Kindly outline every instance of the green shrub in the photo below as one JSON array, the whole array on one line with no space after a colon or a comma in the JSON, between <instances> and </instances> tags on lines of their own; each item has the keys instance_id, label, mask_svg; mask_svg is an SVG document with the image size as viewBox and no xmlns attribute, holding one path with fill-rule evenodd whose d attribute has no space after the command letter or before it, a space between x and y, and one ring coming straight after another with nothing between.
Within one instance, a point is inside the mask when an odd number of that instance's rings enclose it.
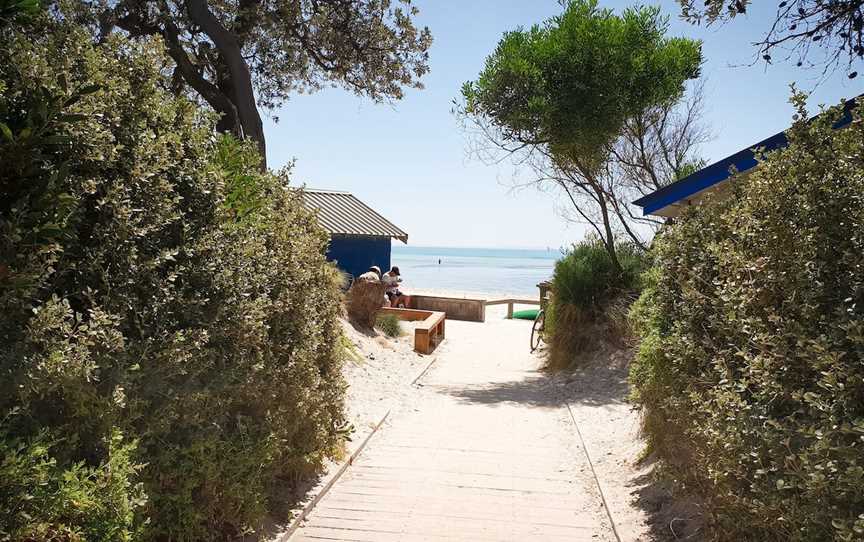
<instances>
[{"instance_id":1,"label":"green shrub","mask_svg":"<svg viewBox=\"0 0 864 542\"><path fill-rule=\"evenodd\" d=\"M375 327L381 331L386 335L393 338L398 337L402 335L402 330L400 320L395 314L381 314L376 319L376 323Z\"/></svg>"},{"instance_id":2,"label":"green shrub","mask_svg":"<svg viewBox=\"0 0 864 542\"><path fill-rule=\"evenodd\" d=\"M556 263L553 278L553 297L547 308L546 326L548 342L547 355L547 367L554 370L564 369L594 353L606 340L619 338L622 327L619 321L626 321L618 311L610 312L621 299L630 299L630 292L638 289L644 256L638 248L628 243L618 243L616 248L621 270L617 269L601 240L595 238L589 238L575 245Z\"/></svg>"},{"instance_id":3,"label":"green shrub","mask_svg":"<svg viewBox=\"0 0 864 542\"><path fill-rule=\"evenodd\" d=\"M573 305L589 310L601 307L610 299L623 290L636 288L643 268L643 253L631 243L619 242L616 246L616 252L621 268L620 273L615 267L602 241L596 238L589 238L576 244L560 259L556 262L553 279L556 304Z\"/></svg>"},{"instance_id":4,"label":"green shrub","mask_svg":"<svg viewBox=\"0 0 864 542\"><path fill-rule=\"evenodd\" d=\"M159 42L135 44L115 35L94 46L89 33L69 23L38 19L31 28L4 28L0 57L0 249L0 417L13 410L1 445L34 464L11 471L3 487L24 487L33 476L43 477L47 488L58 488L42 516L18 517L14 533L25 533L60 520L69 531L94 533L81 539L98 539L102 532L141 533L142 538L179 541L229 538L257 526L270 508L273 488L319 469L327 454L338 449L344 423L338 295L333 269L322 256L328 240L283 176L259 172L256 151L227 137L214 138L214 119L187 99L168 93L170 66ZM123 448L132 458L110 483L96 482L120 454L104 443L119 431L138 446ZM75 507L71 494L89 495L93 517L65 512ZM138 480L148 497L139 499ZM51 539L14 535L20 540Z\"/></svg>"},{"instance_id":5,"label":"green shrub","mask_svg":"<svg viewBox=\"0 0 864 542\"><path fill-rule=\"evenodd\" d=\"M135 444L123 444L120 434L115 431L105 444L106 460L93 468L82 461L61 468L50 452L63 444L51 439L44 431L27 441L6 433L4 426L0 428L0 499L4 504L0 511L0 540L52 541L82 540L108 542L133 540L140 534L135 526L134 514L146 501L141 483L134 482L141 467L130 460Z\"/></svg>"},{"instance_id":6,"label":"green shrub","mask_svg":"<svg viewBox=\"0 0 864 542\"><path fill-rule=\"evenodd\" d=\"M645 432L651 447L679 480L704 496L713 515L716 538L734 540L861 540L864 536L864 236L864 125L857 114L851 126L837 131L831 129L837 110L808 124L803 97L794 96L799 113L789 133L790 147L768 154L756 170L730 180L731 196L726 200L692 208L656 240L653 248L656 267L648 274L648 286L631 312L643 340L630 372L635 397L644 408Z\"/></svg>"}]
</instances>

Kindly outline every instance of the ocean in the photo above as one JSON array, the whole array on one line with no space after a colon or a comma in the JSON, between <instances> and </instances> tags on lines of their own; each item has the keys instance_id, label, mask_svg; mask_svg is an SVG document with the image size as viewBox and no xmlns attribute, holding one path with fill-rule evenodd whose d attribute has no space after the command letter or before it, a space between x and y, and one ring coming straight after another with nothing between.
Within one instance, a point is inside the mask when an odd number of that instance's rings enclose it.
<instances>
[{"instance_id":1,"label":"ocean","mask_svg":"<svg viewBox=\"0 0 864 542\"><path fill-rule=\"evenodd\" d=\"M558 249L540 250L428 247L408 246L393 244L391 263L399 267L403 279L404 291L409 294L413 292L432 292L437 291L457 294L513 295L535 297L539 296L538 283L551 278L555 261L562 255Z\"/></svg>"}]
</instances>

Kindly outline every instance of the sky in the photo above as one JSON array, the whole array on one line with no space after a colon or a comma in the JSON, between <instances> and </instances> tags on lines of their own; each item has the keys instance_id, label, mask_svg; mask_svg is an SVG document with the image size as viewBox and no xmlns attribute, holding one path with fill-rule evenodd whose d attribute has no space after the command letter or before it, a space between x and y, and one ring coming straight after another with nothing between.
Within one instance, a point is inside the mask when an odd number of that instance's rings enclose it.
<instances>
[{"instance_id":1,"label":"sky","mask_svg":"<svg viewBox=\"0 0 864 542\"><path fill-rule=\"evenodd\" d=\"M296 159L291 183L316 188L349 191L408 233L410 246L530 248L561 248L580 240L586 231L583 225L566 222L557 211L561 204L553 195L528 188L512 189L519 178L511 164L487 165L469 155L466 136L451 111L463 82L475 79L504 32L537 23L562 11L556 0L414 0L420 11L415 23L429 27L434 38L423 90L408 89L402 101L380 104L338 88L296 96L272 113L280 122L265 117L268 163L274 169ZM714 137L700 152L711 163L788 127L793 111L788 102L790 82L811 93L810 108L862 93L861 78L849 81L842 69L820 82L821 70L797 68L794 63L752 64L756 50L752 45L769 26L775 7L767 2L754 2L747 17L707 29L680 20L678 3L665 0L659 5L670 18L670 34L703 40L705 92L705 123ZM600 5L618 11L632 3L601 0Z\"/></svg>"}]
</instances>

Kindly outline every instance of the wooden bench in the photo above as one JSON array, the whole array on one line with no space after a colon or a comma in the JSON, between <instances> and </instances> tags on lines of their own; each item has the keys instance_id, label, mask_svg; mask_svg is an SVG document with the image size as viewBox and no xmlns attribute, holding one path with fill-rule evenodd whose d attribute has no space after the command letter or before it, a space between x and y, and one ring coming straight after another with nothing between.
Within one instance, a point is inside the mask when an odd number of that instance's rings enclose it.
<instances>
[{"instance_id":1,"label":"wooden bench","mask_svg":"<svg viewBox=\"0 0 864 542\"><path fill-rule=\"evenodd\" d=\"M445 330L446 314L443 312L412 309L405 309L384 307L380 310L379 314L394 314L401 320L421 322L415 327L414 344L414 350L419 353L424 354L430 354L445 337Z\"/></svg>"}]
</instances>

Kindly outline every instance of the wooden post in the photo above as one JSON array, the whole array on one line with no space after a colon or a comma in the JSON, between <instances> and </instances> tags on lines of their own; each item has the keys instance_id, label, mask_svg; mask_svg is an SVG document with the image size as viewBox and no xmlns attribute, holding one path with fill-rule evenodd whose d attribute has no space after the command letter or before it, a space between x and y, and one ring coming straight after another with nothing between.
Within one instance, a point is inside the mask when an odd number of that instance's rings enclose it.
<instances>
[{"instance_id":1,"label":"wooden post","mask_svg":"<svg viewBox=\"0 0 864 542\"><path fill-rule=\"evenodd\" d=\"M422 354L428 354L430 350L431 343L430 342L430 336L428 332L422 332L419 330L415 330L415 351Z\"/></svg>"},{"instance_id":2,"label":"wooden post","mask_svg":"<svg viewBox=\"0 0 864 542\"><path fill-rule=\"evenodd\" d=\"M507 312L506 319L512 319L514 306L516 304L541 305L539 301L530 299L515 299L511 298L509 299L504 299L490 300L485 302L486 306L494 305L507 304Z\"/></svg>"}]
</instances>

